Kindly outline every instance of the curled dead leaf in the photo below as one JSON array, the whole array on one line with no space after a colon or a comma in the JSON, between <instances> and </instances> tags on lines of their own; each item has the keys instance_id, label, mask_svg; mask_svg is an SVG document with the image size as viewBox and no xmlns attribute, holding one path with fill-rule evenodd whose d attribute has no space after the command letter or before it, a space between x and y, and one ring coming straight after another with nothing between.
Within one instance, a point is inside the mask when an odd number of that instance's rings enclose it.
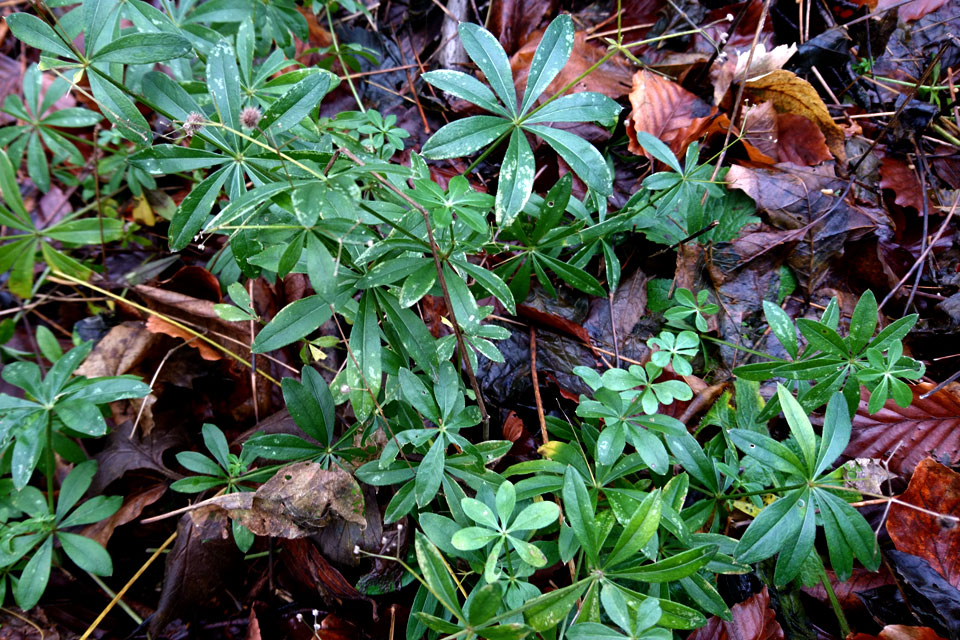
<instances>
[{"instance_id":1,"label":"curled dead leaf","mask_svg":"<svg viewBox=\"0 0 960 640\"><path fill-rule=\"evenodd\" d=\"M329 470L314 462L302 462L283 467L269 480L253 492L236 493L219 496L197 504L198 509L207 512L227 512L232 519L237 520L257 535L285 538L300 538L319 531L338 518L365 527L363 495L357 482L349 473L338 468Z\"/></svg>"},{"instance_id":2,"label":"curled dead leaf","mask_svg":"<svg viewBox=\"0 0 960 640\"><path fill-rule=\"evenodd\" d=\"M765 585L762 590L744 601L731 607L732 620L725 621L714 615L705 625L688 636L688 640L783 640L784 632L777 621L775 612L770 607L770 598L768 590Z\"/></svg>"},{"instance_id":3,"label":"curled dead leaf","mask_svg":"<svg viewBox=\"0 0 960 640\"><path fill-rule=\"evenodd\" d=\"M843 132L830 115L824 102L810 83L791 72L780 69L748 82L745 87L748 97L755 102L772 101L778 113L788 113L803 116L815 123L823 134L828 147L839 162L846 162L845 139Z\"/></svg>"},{"instance_id":4,"label":"curled dead leaf","mask_svg":"<svg viewBox=\"0 0 960 640\"><path fill-rule=\"evenodd\" d=\"M901 496L900 501L923 507L924 512L904 504L892 503L887 522L887 530L898 550L920 557L955 587L960 586L960 522L956 519L960 512L960 475L930 458L925 458L917 467L911 479L907 491Z\"/></svg>"},{"instance_id":5,"label":"curled dead leaf","mask_svg":"<svg viewBox=\"0 0 960 640\"><path fill-rule=\"evenodd\" d=\"M669 146L676 156L682 158L688 145L703 134L712 121L718 109L708 105L699 98L676 83L646 70L639 70L633 77L633 87L630 93L631 111L625 125L627 134L630 141L628 149L633 153L653 159L638 142L636 132L643 131L655 136Z\"/></svg>"}]
</instances>

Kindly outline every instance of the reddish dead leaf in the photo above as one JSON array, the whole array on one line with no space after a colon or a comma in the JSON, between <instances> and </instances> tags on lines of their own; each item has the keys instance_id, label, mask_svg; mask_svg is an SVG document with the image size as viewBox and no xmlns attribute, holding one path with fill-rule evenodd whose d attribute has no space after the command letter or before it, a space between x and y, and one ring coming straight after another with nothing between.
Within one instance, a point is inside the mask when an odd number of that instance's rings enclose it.
<instances>
[{"instance_id":1,"label":"reddish dead leaf","mask_svg":"<svg viewBox=\"0 0 960 640\"><path fill-rule=\"evenodd\" d=\"M955 587L960 586L960 524L956 520L923 512L894 502L891 506L887 523L887 530L898 550L917 556L925 560ZM902 501L919 506L931 511L956 517L960 512L960 475L930 458L925 458L916 468L906 491L901 497Z\"/></svg>"},{"instance_id":2,"label":"reddish dead leaf","mask_svg":"<svg viewBox=\"0 0 960 640\"><path fill-rule=\"evenodd\" d=\"M900 625L887 625L881 631L878 636L874 636L863 633L858 633L850 634L845 640L945 640L932 629L928 627L923 627Z\"/></svg>"},{"instance_id":3,"label":"reddish dead leaf","mask_svg":"<svg viewBox=\"0 0 960 640\"><path fill-rule=\"evenodd\" d=\"M255 611L251 608L247 631L246 640L262 640L260 626Z\"/></svg>"},{"instance_id":4,"label":"reddish dead leaf","mask_svg":"<svg viewBox=\"0 0 960 640\"><path fill-rule=\"evenodd\" d=\"M196 348L204 360L215 361L222 358L221 352L215 349L195 335L156 316L150 316L146 323L147 330L156 334L162 334L177 338L182 338L192 347Z\"/></svg>"},{"instance_id":5,"label":"reddish dead leaf","mask_svg":"<svg viewBox=\"0 0 960 640\"><path fill-rule=\"evenodd\" d=\"M120 509L109 518L85 527L80 533L85 536L95 540L105 547L116 527L130 522L139 517L145 507L157 501L166 491L168 485L158 484L139 493L126 497Z\"/></svg>"},{"instance_id":6,"label":"reddish dead leaf","mask_svg":"<svg viewBox=\"0 0 960 640\"><path fill-rule=\"evenodd\" d=\"M899 407L890 399L877 414L870 415L867 410L866 396L862 397L858 411L853 421L853 435L844 455L851 458L886 458L893 454L889 463L890 471L899 474L908 474L926 456L949 459L952 464L960 460L960 385L953 384L925 399L919 397L933 388L933 384L922 382L913 387L913 403L906 409Z\"/></svg>"},{"instance_id":7,"label":"reddish dead leaf","mask_svg":"<svg viewBox=\"0 0 960 640\"><path fill-rule=\"evenodd\" d=\"M779 114L777 120L777 143L779 154L779 161L788 162L799 165L813 166L832 159L831 151L827 146L825 137L816 124L806 117L794 114Z\"/></svg>"},{"instance_id":8,"label":"reddish dead leaf","mask_svg":"<svg viewBox=\"0 0 960 640\"><path fill-rule=\"evenodd\" d=\"M882 161L879 169L881 188L891 190L895 197L894 202L898 205L911 208L918 212L922 212L924 199L920 180L916 173L915 169L910 166L901 158L887 155ZM937 209L931 206L930 211L937 211Z\"/></svg>"},{"instance_id":9,"label":"reddish dead leaf","mask_svg":"<svg viewBox=\"0 0 960 640\"><path fill-rule=\"evenodd\" d=\"M899 19L906 21L915 21L944 6L948 0L912 0L904 4L900 4L900 0L879 0L876 11L881 12L898 6Z\"/></svg>"},{"instance_id":10,"label":"reddish dead leaf","mask_svg":"<svg viewBox=\"0 0 960 640\"><path fill-rule=\"evenodd\" d=\"M613 57L581 80L567 92L570 93L589 91L598 92L615 99L627 94L630 89L630 69L619 57ZM575 36L574 46L569 60L544 93L542 100L552 96L578 78L589 68L601 60L606 53L606 48L586 39L584 32L577 32ZM543 32L539 31L531 35L530 39L513 55L510 62L519 95L525 89L529 70L536 48L542 38Z\"/></svg>"},{"instance_id":11,"label":"reddish dead leaf","mask_svg":"<svg viewBox=\"0 0 960 640\"><path fill-rule=\"evenodd\" d=\"M858 567L854 567L850 578L842 582L838 581L834 572L828 569L827 575L843 610L849 612L860 610L864 610L864 605L858 594L880 586L896 584L885 565L881 565L880 570L875 572ZM823 584L819 582L816 586L802 589L807 593L820 601L826 606L831 606Z\"/></svg>"},{"instance_id":12,"label":"reddish dead leaf","mask_svg":"<svg viewBox=\"0 0 960 640\"><path fill-rule=\"evenodd\" d=\"M744 145L751 160L763 164L786 162L801 166L813 166L832 159L830 151L825 142L825 137L815 123L803 116L787 113L777 114L772 101L767 101L749 110L744 117L743 134Z\"/></svg>"},{"instance_id":13,"label":"reddish dead leaf","mask_svg":"<svg viewBox=\"0 0 960 640\"><path fill-rule=\"evenodd\" d=\"M337 569L332 566L310 540L303 538L282 540L282 546L287 555L285 564L296 580L309 590L319 589L327 602L340 604L344 601L359 600L369 601L375 607L372 600L360 593Z\"/></svg>"},{"instance_id":14,"label":"reddish dead leaf","mask_svg":"<svg viewBox=\"0 0 960 640\"><path fill-rule=\"evenodd\" d=\"M769 605L769 593L765 585L760 593L755 594L742 603L735 605L731 608L732 620L728 622L714 616L702 627L691 634L687 640L781 640L785 637L783 631L776 619L776 615Z\"/></svg>"},{"instance_id":15,"label":"reddish dead leaf","mask_svg":"<svg viewBox=\"0 0 960 640\"><path fill-rule=\"evenodd\" d=\"M522 420L514 411L510 411L503 425L502 429L504 438L512 442L516 442L524 433L524 425Z\"/></svg>"},{"instance_id":16,"label":"reddish dead leaf","mask_svg":"<svg viewBox=\"0 0 960 640\"><path fill-rule=\"evenodd\" d=\"M215 302L207 297L199 297L181 292L139 284L135 290L144 300L149 308L197 331L218 344L244 358L249 358L249 349L244 346L250 343L249 327L244 323L227 322L219 317L214 310ZM215 360L223 356L222 352L203 340L155 315L151 314L147 321L147 329L153 332L162 333L190 341L190 346L199 350L204 359ZM209 291L202 288L196 294L202 296L209 296Z\"/></svg>"},{"instance_id":17,"label":"reddish dead leaf","mask_svg":"<svg viewBox=\"0 0 960 640\"><path fill-rule=\"evenodd\" d=\"M840 163L845 162L845 137L843 132L833 120L826 106L814 87L808 82L789 71L779 69L745 83L747 96L758 102L772 101L778 113L801 115L815 123L825 137L827 146Z\"/></svg>"},{"instance_id":18,"label":"reddish dead leaf","mask_svg":"<svg viewBox=\"0 0 960 640\"><path fill-rule=\"evenodd\" d=\"M636 133L640 131L647 132L667 144L677 157L682 157L688 145L704 133L717 111L716 107L711 107L678 84L646 70L640 70L633 77L633 87L630 93L632 110L625 124L630 143L628 148L633 153L653 159L638 143Z\"/></svg>"},{"instance_id":19,"label":"reddish dead leaf","mask_svg":"<svg viewBox=\"0 0 960 640\"><path fill-rule=\"evenodd\" d=\"M590 345L590 336L586 329L580 325L572 321L555 314L545 312L526 305L517 305L517 313L518 317L525 319L537 325L546 327L562 334L573 336L587 345Z\"/></svg>"},{"instance_id":20,"label":"reddish dead leaf","mask_svg":"<svg viewBox=\"0 0 960 640\"><path fill-rule=\"evenodd\" d=\"M507 53L511 55L518 50L523 43L528 42L532 33L544 26L549 18L556 12L558 1L554 0L531 2L523 0L498 0L490 3L487 20L488 28L497 38Z\"/></svg>"}]
</instances>

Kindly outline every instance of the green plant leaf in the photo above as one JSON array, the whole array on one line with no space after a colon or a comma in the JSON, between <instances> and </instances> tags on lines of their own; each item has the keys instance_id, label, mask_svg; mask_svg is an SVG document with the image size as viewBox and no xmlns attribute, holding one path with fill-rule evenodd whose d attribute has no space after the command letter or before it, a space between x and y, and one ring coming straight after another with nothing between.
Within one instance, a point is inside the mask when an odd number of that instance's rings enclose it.
<instances>
[{"instance_id":1,"label":"green plant leaf","mask_svg":"<svg viewBox=\"0 0 960 640\"><path fill-rule=\"evenodd\" d=\"M564 482L562 492L563 503L567 521L588 557L592 565L596 565L598 556L598 546L596 538L597 529L593 504L583 479L575 469L568 467L564 475Z\"/></svg>"},{"instance_id":2,"label":"green plant leaf","mask_svg":"<svg viewBox=\"0 0 960 640\"><path fill-rule=\"evenodd\" d=\"M683 170L676 157L667 145L654 136L644 131L637 131L636 136L639 144L656 159L671 168L678 174L683 174ZM696 305L691 298L691 306ZM678 301L681 296L678 295Z\"/></svg>"},{"instance_id":3,"label":"green plant leaf","mask_svg":"<svg viewBox=\"0 0 960 640\"><path fill-rule=\"evenodd\" d=\"M799 574L803 565L814 551L814 544L816 536L816 526L815 509L811 504L810 490L804 489L796 503L795 509L788 517L796 519L800 524L797 531L792 535L783 539L783 544L777 562L774 575L774 581L777 586L785 585Z\"/></svg>"},{"instance_id":4,"label":"green plant leaf","mask_svg":"<svg viewBox=\"0 0 960 640\"><path fill-rule=\"evenodd\" d=\"M852 428L850 417L845 400L841 393L836 393L830 399L827 404L819 449L813 476L818 477L842 454L850 440Z\"/></svg>"},{"instance_id":5,"label":"green plant leaf","mask_svg":"<svg viewBox=\"0 0 960 640\"><path fill-rule=\"evenodd\" d=\"M527 82L520 109L521 114L526 113L566 64L571 54L574 42L574 28L572 18L567 14L561 14L551 22L545 31L531 61L528 73Z\"/></svg>"},{"instance_id":6,"label":"green plant leaf","mask_svg":"<svg viewBox=\"0 0 960 640\"><path fill-rule=\"evenodd\" d=\"M663 560L650 564L627 570L623 570L609 573L608 575L642 582L657 583L672 582L688 576L696 572L710 561L717 552L717 545L707 545L686 550Z\"/></svg>"},{"instance_id":7,"label":"green plant leaf","mask_svg":"<svg viewBox=\"0 0 960 640\"><path fill-rule=\"evenodd\" d=\"M5 21L13 35L25 44L45 52L64 57L73 60L77 60L70 49L64 42L44 21L33 15L26 13L13 13L5 17Z\"/></svg>"},{"instance_id":8,"label":"green plant leaf","mask_svg":"<svg viewBox=\"0 0 960 640\"><path fill-rule=\"evenodd\" d=\"M804 496L804 489L799 489L782 496L763 509L746 530L737 546L735 557L739 562L752 563L765 559L780 551L790 538L794 537L802 524L797 512L797 502Z\"/></svg>"},{"instance_id":9,"label":"green plant leaf","mask_svg":"<svg viewBox=\"0 0 960 640\"><path fill-rule=\"evenodd\" d=\"M616 124L617 118L622 109L614 100L602 94L594 92L583 92L563 96L552 101L524 120L524 125L563 122L598 122L605 126L612 126Z\"/></svg>"},{"instance_id":10,"label":"green plant leaf","mask_svg":"<svg viewBox=\"0 0 960 640\"><path fill-rule=\"evenodd\" d=\"M492 142L510 129L512 124L503 118L491 116L473 116L456 120L442 127L423 145L421 152L424 158L435 159L458 158L467 156Z\"/></svg>"},{"instance_id":11,"label":"green plant leaf","mask_svg":"<svg viewBox=\"0 0 960 640\"><path fill-rule=\"evenodd\" d=\"M415 493L418 506L425 506L435 498L441 484L445 463L445 441L439 437L431 446L418 467L415 479Z\"/></svg>"},{"instance_id":12,"label":"green plant leaf","mask_svg":"<svg viewBox=\"0 0 960 640\"><path fill-rule=\"evenodd\" d=\"M437 598L444 607L459 617L461 613L455 585L446 562L443 557L433 544L418 530L415 534L415 549L418 565L433 596Z\"/></svg>"},{"instance_id":13,"label":"green plant leaf","mask_svg":"<svg viewBox=\"0 0 960 640\"><path fill-rule=\"evenodd\" d=\"M222 165L230 159L223 154L203 149L165 144L161 144L140 150L129 158L131 164L142 170L155 175L192 171Z\"/></svg>"},{"instance_id":14,"label":"green plant leaf","mask_svg":"<svg viewBox=\"0 0 960 640\"><path fill-rule=\"evenodd\" d=\"M331 315L330 305L318 295L313 295L296 301L283 308L258 334L252 345L253 353L264 353L283 347L304 337L313 331L329 319Z\"/></svg>"},{"instance_id":15,"label":"green plant leaf","mask_svg":"<svg viewBox=\"0 0 960 640\"><path fill-rule=\"evenodd\" d=\"M547 142L567 163L571 168L589 187L600 195L607 196L612 195L612 178L604 158L594 146L582 138L565 130L539 125L525 125L523 128L535 134Z\"/></svg>"},{"instance_id":16,"label":"green plant leaf","mask_svg":"<svg viewBox=\"0 0 960 640\"><path fill-rule=\"evenodd\" d=\"M850 355L848 346L835 330L820 322L806 318L799 318L797 322L797 326L801 333L807 340L810 345L824 353L829 354L845 359Z\"/></svg>"},{"instance_id":17,"label":"green plant leaf","mask_svg":"<svg viewBox=\"0 0 960 640\"><path fill-rule=\"evenodd\" d=\"M796 359L798 355L798 347L795 326L783 309L770 301L764 300L763 303L764 312L768 325L780 343L791 357Z\"/></svg>"},{"instance_id":18,"label":"green plant leaf","mask_svg":"<svg viewBox=\"0 0 960 640\"><path fill-rule=\"evenodd\" d=\"M331 74L325 71L321 71L307 76L292 87L268 108L261 119L258 126L263 131L269 133L286 132L316 110L322 99L331 90Z\"/></svg>"},{"instance_id":19,"label":"green plant leaf","mask_svg":"<svg viewBox=\"0 0 960 640\"><path fill-rule=\"evenodd\" d=\"M439 89L499 115L510 117L509 113L498 103L495 96L489 88L473 76L458 71L448 70L436 70L424 73L421 77L431 85Z\"/></svg>"},{"instance_id":20,"label":"green plant leaf","mask_svg":"<svg viewBox=\"0 0 960 640\"><path fill-rule=\"evenodd\" d=\"M634 557L637 552L646 545L657 531L659 526L662 505L660 491L655 491L648 494L639 505L631 518L625 525L621 534L606 561L606 566L613 566Z\"/></svg>"},{"instance_id":21,"label":"green plant leaf","mask_svg":"<svg viewBox=\"0 0 960 640\"><path fill-rule=\"evenodd\" d=\"M185 248L193 239L203 226L228 176L232 165L228 165L217 170L195 186L180 204L171 222L168 235L171 251L179 251Z\"/></svg>"},{"instance_id":22,"label":"green plant leaf","mask_svg":"<svg viewBox=\"0 0 960 640\"><path fill-rule=\"evenodd\" d=\"M548 526L558 521L560 513L560 508L553 502L541 501L530 505L520 512L510 525L509 531L518 531L537 530Z\"/></svg>"},{"instance_id":23,"label":"green plant leaf","mask_svg":"<svg viewBox=\"0 0 960 640\"><path fill-rule=\"evenodd\" d=\"M742 429L730 429L729 434L733 442L747 455L756 459L765 465L773 468L784 473L806 477L807 471L805 464L788 448L784 445L763 434Z\"/></svg>"},{"instance_id":24,"label":"green plant leaf","mask_svg":"<svg viewBox=\"0 0 960 640\"><path fill-rule=\"evenodd\" d=\"M851 317L849 331L850 352L854 354L858 353L871 341L878 322L878 308L875 296L868 288L860 298Z\"/></svg>"},{"instance_id":25,"label":"green plant leaf","mask_svg":"<svg viewBox=\"0 0 960 640\"><path fill-rule=\"evenodd\" d=\"M95 575L104 576L110 576L113 572L113 566L109 553L97 542L82 535L58 531L57 537L68 557L82 569Z\"/></svg>"},{"instance_id":26,"label":"green plant leaf","mask_svg":"<svg viewBox=\"0 0 960 640\"><path fill-rule=\"evenodd\" d=\"M534 599L527 604L523 613L525 622L536 631L543 631L553 628L563 620L586 589L589 583L584 580L565 587L551 591Z\"/></svg>"},{"instance_id":27,"label":"green plant leaf","mask_svg":"<svg viewBox=\"0 0 960 640\"><path fill-rule=\"evenodd\" d=\"M535 170L535 164L532 150L529 143L521 129L515 127L511 132L508 146L501 165L495 203L495 215L498 222L503 226L509 226L513 219L523 208L531 196Z\"/></svg>"},{"instance_id":28,"label":"green plant leaf","mask_svg":"<svg viewBox=\"0 0 960 640\"><path fill-rule=\"evenodd\" d=\"M159 62L181 57L189 53L193 49L188 39L178 35L167 33L136 33L114 39L96 51L90 58L91 62L112 62L127 64L147 64Z\"/></svg>"},{"instance_id":29,"label":"green plant leaf","mask_svg":"<svg viewBox=\"0 0 960 640\"><path fill-rule=\"evenodd\" d=\"M507 109L511 116L517 116L517 100L511 68L506 54L499 42L489 31L477 25L468 23L459 23L458 31L463 47L472 61L476 64Z\"/></svg>"},{"instance_id":30,"label":"green plant leaf","mask_svg":"<svg viewBox=\"0 0 960 640\"><path fill-rule=\"evenodd\" d=\"M454 548L463 551L467 551L479 549L484 547L493 540L499 538L499 534L489 529L481 527L466 527L454 533L451 539L451 543Z\"/></svg>"},{"instance_id":31,"label":"green plant leaf","mask_svg":"<svg viewBox=\"0 0 960 640\"><path fill-rule=\"evenodd\" d=\"M148 144L152 141L153 133L148 123L130 98L110 81L101 77L96 67L91 67L86 76L89 82L92 94L104 115L117 129L124 138L138 145Z\"/></svg>"},{"instance_id":32,"label":"green plant leaf","mask_svg":"<svg viewBox=\"0 0 960 640\"><path fill-rule=\"evenodd\" d=\"M21 609L28 610L36 605L46 588L49 578L52 560L53 544L53 537L49 535L33 555L24 568L15 589L16 602Z\"/></svg>"},{"instance_id":33,"label":"green plant leaf","mask_svg":"<svg viewBox=\"0 0 960 640\"><path fill-rule=\"evenodd\" d=\"M588 294L606 298L606 293L601 285L594 277L583 270L542 253L538 253L534 255L534 259L542 263L549 268L568 284L573 287Z\"/></svg>"}]
</instances>

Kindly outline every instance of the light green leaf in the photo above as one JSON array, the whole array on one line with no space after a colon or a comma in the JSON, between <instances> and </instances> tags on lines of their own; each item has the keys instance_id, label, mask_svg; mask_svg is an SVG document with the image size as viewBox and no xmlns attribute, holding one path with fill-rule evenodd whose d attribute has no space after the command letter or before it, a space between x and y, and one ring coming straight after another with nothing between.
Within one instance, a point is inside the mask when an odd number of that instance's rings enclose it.
<instances>
[{"instance_id":1,"label":"light green leaf","mask_svg":"<svg viewBox=\"0 0 960 640\"><path fill-rule=\"evenodd\" d=\"M253 353L264 353L283 347L304 337L316 329L330 318L331 313L329 304L317 295L313 295L293 302L285 307L259 332L252 346Z\"/></svg>"},{"instance_id":2,"label":"light green leaf","mask_svg":"<svg viewBox=\"0 0 960 640\"><path fill-rule=\"evenodd\" d=\"M473 76L458 71L448 70L437 70L422 74L422 78L431 85L439 89L499 115L510 117L508 113L501 105L497 103L496 98L489 88Z\"/></svg>"},{"instance_id":3,"label":"light green leaf","mask_svg":"<svg viewBox=\"0 0 960 640\"><path fill-rule=\"evenodd\" d=\"M536 134L548 143L567 163L571 168L589 187L600 195L607 196L612 195L612 178L604 158L594 146L582 138L565 130L539 125L525 125L524 129Z\"/></svg>"},{"instance_id":4,"label":"light green leaf","mask_svg":"<svg viewBox=\"0 0 960 640\"><path fill-rule=\"evenodd\" d=\"M551 22L545 31L531 61L528 74L527 83L519 113L526 113L562 69L569 58L574 44L574 28L572 18L567 14L561 14Z\"/></svg>"},{"instance_id":5,"label":"light green leaf","mask_svg":"<svg viewBox=\"0 0 960 640\"><path fill-rule=\"evenodd\" d=\"M511 123L503 118L491 116L473 116L455 120L439 129L423 146L421 152L423 157L431 159L462 158L489 144L511 128Z\"/></svg>"},{"instance_id":6,"label":"light green leaf","mask_svg":"<svg viewBox=\"0 0 960 640\"><path fill-rule=\"evenodd\" d=\"M181 57L189 53L192 49L190 42L185 38L178 35L167 33L137 33L117 38L109 42L94 53L90 60L97 62L114 62L126 64L149 64Z\"/></svg>"},{"instance_id":7,"label":"light green leaf","mask_svg":"<svg viewBox=\"0 0 960 640\"><path fill-rule=\"evenodd\" d=\"M489 31L475 24L459 23L458 30L462 45L469 56L484 75L511 115L517 115L517 100L511 68L506 54L499 42Z\"/></svg>"}]
</instances>

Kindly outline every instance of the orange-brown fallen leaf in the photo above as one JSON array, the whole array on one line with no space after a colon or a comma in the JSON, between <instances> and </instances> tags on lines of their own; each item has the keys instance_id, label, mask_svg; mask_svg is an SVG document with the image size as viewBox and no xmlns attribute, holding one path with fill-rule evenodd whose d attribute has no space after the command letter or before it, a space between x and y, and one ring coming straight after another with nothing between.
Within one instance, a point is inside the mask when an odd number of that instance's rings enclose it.
<instances>
[{"instance_id":1,"label":"orange-brown fallen leaf","mask_svg":"<svg viewBox=\"0 0 960 640\"><path fill-rule=\"evenodd\" d=\"M716 616L712 617L705 626L693 632L686 640L782 640L785 635L776 618L776 613L769 607L770 599L766 585L760 592L731 608L732 620L728 622Z\"/></svg>"},{"instance_id":2,"label":"orange-brown fallen leaf","mask_svg":"<svg viewBox=\"0 0 960 640\"><path fill-rule=\"evenodd\" d=\"M946 4L948 0L912 0L904 4L899 3L903 0L879 0L877 7L878 12L898 7L899 18L904 21L912 21L917 20L935 11Z\"/></svg>"},{"instance_id":3,"label":"orange-brown fallen leaf","mask_svg":"<svg viewBox=\"0 0 960 640\"><path fill-rule=\"evenodd\" d=\"M862 633L853 633L848 636L846 640L944 640L932 629L928 627L922 627L902 625L887 625L881 631L878 636Z\"/></svg>"},{"instance_id":4,"label":"orange-brown fallen leaf","mask_svg":"<svg viewBox=\"0 0 960 640\"><path fill-rule=\"evenodd\" d=\"M901 496L900 500L942 515L935 515L897 503L891 505L887 525L887 530L897 549L924 559L955 587L960 586L960 523L956 519L960 514L960 475L931 458L925 458L917 467L911 479L907 491Z\"/></svg>"},{"instance_id":5,"label":"orange-brown fallen leaf","mask_svg":"<svg viewBox=\"0 0 960 640\"><path fill-rule=\"evenodd\" d=\"M615 99L627 94L630 89L630 70L620 57L614 57L582 79L567 92L594 91ZM542 99L549 98L575 80L603 57L606 52L606 48L586 39L584 32L576 32L572 53L567 63L548 87ZM537 46L544 32L538 31L533 33L529 39L512 57L510 61L518 93L522 93L526 86L529 69Z\"/></svg>"},{"instance_id":6,"label":"orange-brown fallen leaf","mask_svg":"<svg viewBox=\"0 0 960 640\"><path fill-rule=\"evenodd\" d=\"M895 194L894 202L898 205L912 208L918 212L922 212L925 194L922 192L920 180L914 167L910 166L901 158L888 155L882 159L879 171L880 175L880 188L891 190ZM929 211L937 211L936 207L930 206Z\"/></svg>"},{"instance_id":7,"label":"orange-brown fallen leaf","mask_svg":"<svg viewBox=\"0 0 960 640\"><path fill-rule=\"evenodd\" d=\"M779 162L787 162L803 166L813 166L829 160L833 157L825 141L825 137L816 124L804 116L787 113L777 113L772 101L767 101L748 110L744 117L743 136L742 140L751 160L763 164L773 164Z\"/></svg>"},{"instance_id":8,"label":"orange-brown fallen leaf","mask_svg":"<svg viewBox=\"0 0 960 640\"><path fill-rule=\"evenodd\" d=\"M845 162L845 137L843 131L833 120L822 99L810 83L791 72L779 69L746 83L746 94L754 102L772 101L777 112L783 114L787 113L803 116L815 123L823 134L828 147L840 163Z\"/></svg>"},{"instance_id":9,"label":"orange-brown fallen leaf","mask_svg":"<svg viewBox=\"0 0 960 640\"><path fill-rule=\"evenodd\" d=\"M626 131L630 140L629 151L653 159L638 143L636 133L640 131L646 132L666 143L678 157L682 158L688 145L699 138L706 131L718 109L710 106L676 83L646 70L639 70L633 77L633 87L630 93L631 111L626 122Z\"/></svg>"}]
</instances>

